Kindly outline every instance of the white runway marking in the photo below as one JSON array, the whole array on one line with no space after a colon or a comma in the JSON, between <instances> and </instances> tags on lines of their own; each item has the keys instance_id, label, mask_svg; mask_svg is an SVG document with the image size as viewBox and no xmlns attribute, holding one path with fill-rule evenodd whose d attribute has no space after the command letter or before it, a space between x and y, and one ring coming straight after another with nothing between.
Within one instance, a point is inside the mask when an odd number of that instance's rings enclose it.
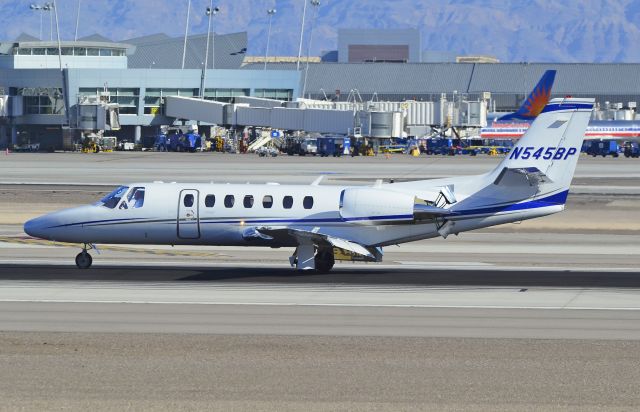
<instances>
[{"instance_id":1,"label":"white runway marking","mask_svg":"<svg viewBox=\"0 0 640 412\"><path fill-rule=\"evenodd\" d=\"M0 281L0 302L116 303L155 304L310 306L437 308L529 309L614 310L640 311L640 289L563 288L527 288L525 292L515 287L443 287L405 286L387 285L285 284L249 283L209 284L197 282L143 282L16 281Z\"/></svg>"}]
</instances>

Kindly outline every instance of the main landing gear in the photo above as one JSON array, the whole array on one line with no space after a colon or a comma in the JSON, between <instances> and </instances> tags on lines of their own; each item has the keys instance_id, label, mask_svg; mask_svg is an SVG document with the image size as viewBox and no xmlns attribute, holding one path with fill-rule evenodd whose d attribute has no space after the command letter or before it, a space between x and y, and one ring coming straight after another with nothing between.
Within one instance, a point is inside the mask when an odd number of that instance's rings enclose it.
<instances>
[{"instance_id":1,"label":"main landing gear","mask_svg":"<svg viewBox=\"0 0 640 412\"><path fill-rule=\"evenodd\" d=\"M82 251L76 256L75 260L76 264L79 269L88 269L92 264L92 259L91 255L87 252L87 244L85 244Z\"/></svg>"},{"instance_id":2,"label":"main landing gear","mask_svg":"<svg viewBox=\"0 0 640 412\"><path fill-rule=\"evenodd\" d=\"M332 247L318 247L312 244L300 244L297 248L290 260L291 265L296 267L296 269L304 271L307 270L314 270L321 273L327 273L332 269L335 263L335 260Z\"/></svg>"},{"instance_id":3,"label":"main landing gear","mask_svg":"<svg viewBox=\"0 0 640 412\"><path fill-rule=\"evenodd\" d=\"M323 248L318 250L314 258L315 268L318 272L324 273L328 273L333 267L335 263L335 260L332 248Z\"/></svg>"}]
</instances>

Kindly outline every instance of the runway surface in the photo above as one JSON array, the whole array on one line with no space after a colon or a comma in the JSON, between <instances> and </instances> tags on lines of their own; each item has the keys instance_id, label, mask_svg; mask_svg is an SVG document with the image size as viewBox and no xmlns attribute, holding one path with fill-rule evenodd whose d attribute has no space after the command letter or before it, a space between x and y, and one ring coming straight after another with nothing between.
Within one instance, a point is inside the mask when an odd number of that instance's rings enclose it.
<instances>
[{"instance_id":1,"label":"runway surface","mask_svg":"<svg viewBox=\"0 0 640 412\"><path fill-rule=\"evenodd\" d=\"M127 182L161 180L165 181L192 182L242 183L249 182L257 183L272 182L309 184L319 175L324 175L328 183L371 184L377 179L412 180L480 174L490 171L500 163L502 156L419 156L393 155L389 156L325 158L309 156L283 156L262 158L252 154L238 155L214 153L115 152L93 154L71 153L14 153L0 158L0 184L31 183L85 185L119 185ZM577 166L576 177L581 186L595 186L603 179L608 179L611 186L621 187L628 192L630 186L635 186L633 180L640 177L639 159L616 158L594 158L582 156Z\"/></svg>"},{"instance_id":2,"label":"runway surface","mask_svg":"<svg viewBox=\"0 0 640 412\"><path fill-rule=\"evenodd\" d=\"M316 158L150 153L92 154L10 154L0 162L0 361L3 402L0 409L149 410L475 410L639 410L640 352L640 189L638 159L580 159L566 212L547 218L451 237L386 248L384 264L338 264L331 274L296 273L286 265L289 249L178 247L103 245L90 270L77 270L71 263L80 246L39 242L23 235L20 224L27 218L59 208L93 201L110 186L134 180L309 183L320 174L326 175L323 184L370 184L378 178L402 180L482 173L498 165L499 158L438 157Z\"/></svg>"},{"instance_id":3,"label":"runway surface","mask_svg":"<svg viewBox=\"0 0 640 412\"><path fill-rule=\"evenodd\" d=\"M281 411L286 410L412 411L613 410L638 410L640 396L636 387L640 377L640 273L567 270L506 270L402 268L396 265L339 268L332 274L299 274L279 264L261 268L234 265L180 266L103 265L86 271L63 265L0 265L0 366L8 379L0 379L4 409L141 410L212 409Z\"/></svg>"},{"instance_id":4,"label":"runway surface","mask_svg":"<svg viewBox=\"0 0 640 412\"><path fill-rule=\"evenodd\" d=\"M0 382L6 409L32 409L119 410L123 409L324 410L463 410L636 410L640 403L636 385L640 377L640 273L567 270L521 270L421 268L390 265L339 267L331 274L301 274L279 264L260 268L227 264L181 266L120 264L81 270L65 265L4 265L0 265L0 365L7 379Z\"/></svg>"},{"instance_id":5,"label":"runway surface","mask_svg":"<svg viewBox=\"0 0 640 412\"><path fill-rule=\"evenodd\" d=\"M403 336L508 338L640 339L640 274L631 272L611 273L606 272L414 269L400 269L393 267L339 269L328 275L304 275L282 267L259 269L244 267L105 267L84 271L68 267L12 265L0 267L0 329L19 331L191 333L304 335Z\"/></svg>"}]
</instances>

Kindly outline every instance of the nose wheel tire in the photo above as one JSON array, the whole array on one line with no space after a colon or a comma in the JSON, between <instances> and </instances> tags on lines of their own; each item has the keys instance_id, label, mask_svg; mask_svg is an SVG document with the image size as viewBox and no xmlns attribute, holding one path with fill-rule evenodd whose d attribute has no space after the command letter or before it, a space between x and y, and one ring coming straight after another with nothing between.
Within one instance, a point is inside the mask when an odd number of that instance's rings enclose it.
<instances>
[{"instance_id":1,"label":"nose wheel tire","mask_svg":"<svg viewBox=\"0 0 640 412\"><path fill-rule=\"evenodd\" d=\"M83 251L77 255L75 259L76 264L78 268L82 269L86 269L90 267L92 264L92 258L90 254L85 251Z\"/></svg>"}]
</instances>

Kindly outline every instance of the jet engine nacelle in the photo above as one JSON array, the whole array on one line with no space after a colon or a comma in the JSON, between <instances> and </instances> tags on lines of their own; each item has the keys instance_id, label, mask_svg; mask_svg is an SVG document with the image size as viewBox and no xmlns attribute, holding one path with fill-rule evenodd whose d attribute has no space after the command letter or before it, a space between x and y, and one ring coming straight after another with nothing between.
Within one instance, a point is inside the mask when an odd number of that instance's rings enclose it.
<instances>
[{"instance_id":1,"label":"jet engine nacelle","mask_svg":"<svg viewBox=\"0 0 640 412\"><path fill-rule=\"evenodd\" d=\"M394 220L404 218L410 221L414 219L414 210L415 196L407 194L381 189L368 187L366 188L351 188L343 190L341 194L339 211L342 218L360 220L364 223L372 218L382 218L387 217Z\"/></svg>"}]
</instances>

